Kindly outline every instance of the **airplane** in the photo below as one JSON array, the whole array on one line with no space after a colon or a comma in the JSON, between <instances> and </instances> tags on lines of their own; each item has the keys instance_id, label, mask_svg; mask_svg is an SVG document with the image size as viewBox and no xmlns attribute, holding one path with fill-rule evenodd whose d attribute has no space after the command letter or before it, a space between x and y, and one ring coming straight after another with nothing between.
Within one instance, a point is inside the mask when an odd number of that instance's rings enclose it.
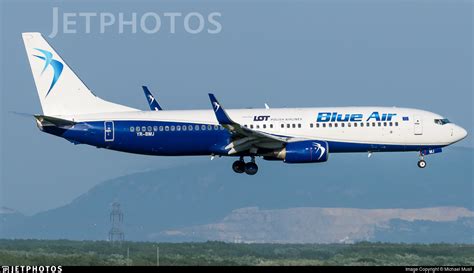
<instances>
[{"instance_id":1,"label":"airplane","mask_svg":"<svg viewBox=\"0 0 474 273\"><path fill-rule=\"evenodd\" d=\"M155 98L149 90L147 86L142 86L145 96L148 102L149 106L152 111L159 111L163 110L161 106L159 104Z\"/></svg>"},{"instance_id":2,"label":"airplane","mask_svg":"<svg viewBox=\"0 0 474 273\"><path fill-rule=\"evenodd\" d=\"M38 127L43 132L63 138L75 144L86 144L101 148L137 154L161 156L229 156L237 159L232 165L233 172L254 175L258 172L257 157L290 164L326 162L332 153L366 153L370 156L373 152L417 152L419 156L418 167L426 168L425 156L442 152L442 148L464 139L467 135L467 131L440 115L419 109L388 107L337 107L301 108L225 109L213 94L209 94L212 109L205 110L176 110L144 111L103 100L92 93L54 49L47 42L40 33L22 33L23 39L43 113L34 116ZM246 163L245 158L251 158Z\"/></svg>"}]
</instances>

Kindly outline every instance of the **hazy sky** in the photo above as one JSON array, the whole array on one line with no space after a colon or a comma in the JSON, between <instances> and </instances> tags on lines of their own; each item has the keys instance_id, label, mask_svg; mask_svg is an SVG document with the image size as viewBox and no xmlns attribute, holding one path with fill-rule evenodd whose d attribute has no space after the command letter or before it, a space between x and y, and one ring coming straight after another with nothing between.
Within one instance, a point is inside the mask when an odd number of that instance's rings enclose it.
<instances>
[{"instance_id":1,"label":"hazy sky","mask_svg":"<svg viewBox=\"0 0 474 273\"><path fill-rule=\"evenodd\" d=\"M227 108L260 107L266 102L272 107L377 105L416 107L442 114L471 132L470 136L457 146L473 146L473 6L472 1L287 1L201 1L197 4L191 1L106 2L56 1L51 3L38 1L2 1L1 14L1 173L0 204L29 214L64 204L105 179L143 170L178 165L208 158L169 158L132 155L80 145L76 146L63 139L42 133L37 129L33 118L15 115L9 112L42 113L21 37L21 32L34 31L49 35L53 26L53 7L59 7L60 14L85 12L110 13L117 17L122 13L129 17L135 11L139 17L149 11L161 16L162 24L159 33L147 34L139 30L133 35L127 25L121 35L117 24L100 33L99 19L91 20L91 34L86 33L84 20L76 19L76 34L62 33L48 40L95 94L107 100L147 110L147 105L140 86L147 83L164 107L170 109L210 108L207 93L212 90ZM213 11L223 15L217 19L223 27L219 34L185 32L183 16L190 12L197 12L206 16ZM162 15L166 12L179 12L184 15L176 19L176 33L171 33L169 18ZM205 29L213 27L206 22Z\"/></svg>"}]
</instances>

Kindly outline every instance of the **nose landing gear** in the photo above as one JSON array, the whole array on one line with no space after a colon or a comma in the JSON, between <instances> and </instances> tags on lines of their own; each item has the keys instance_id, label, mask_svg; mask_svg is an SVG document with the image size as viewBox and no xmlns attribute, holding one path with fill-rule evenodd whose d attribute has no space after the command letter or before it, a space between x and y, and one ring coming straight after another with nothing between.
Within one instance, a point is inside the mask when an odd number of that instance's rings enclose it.
<instances>
[{"instance_id":1,"label":"nose landing gear","mask_svg":"<svg viewBox=\"0 0 474 273\"><path fill-rule=\"evenodd\" d=\"M245 163L243 157L240 157L240 159L234 162L232 166L232 169L237 173L244 173L244 172L249 175L255 175L258 171L258 166L255 162L255 158L253 155L250 162Z\"/></svg>"},{"instance_id":2,"label":"nose landing gear","mask_svg":"<svg viewBox=\"0 0 474 273\"><path fill-rule=\"evenodd\" d=\"M420 159L417 164L419 168L425 168L427 164L425 160L424 161L424 157L421 151L420 154L419 159L420 157Z\"/></svg>"},{"instance_id":3,"label":"nose landing gear","mask_svg":"<svg viewBox=\"0 0 474 273\"><path fill-rule=\"evenodd\" d=\"M417 164L419 168L425 168L426 166L426 161L422 159L420 160L419 160Z\"/></svg>"}]
</instances>

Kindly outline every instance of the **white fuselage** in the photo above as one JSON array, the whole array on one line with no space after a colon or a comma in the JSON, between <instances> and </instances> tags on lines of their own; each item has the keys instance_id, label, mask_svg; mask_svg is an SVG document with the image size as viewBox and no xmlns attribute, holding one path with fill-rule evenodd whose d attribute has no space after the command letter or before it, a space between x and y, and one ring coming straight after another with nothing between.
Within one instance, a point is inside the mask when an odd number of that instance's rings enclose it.
<instances>
[{"instance_id":1,"label":"white fuselage","mask_svg":"<svg viewBox=\"0 0 474 273\"><path fill-rule=\"evenodd\" d=\"M435 123L435 119L443 119L440 115L431 112L415 109L391 107L329 107L325 108L301 108L257 109L230 109L226 111L235 122L254 130L301 139L312 139L350 143L356 143L398 145L434 145L445 146L463 139L467 134L463 128L452 123L442 125ZM166 111L140 111L69 116L59 116L61 117L79 122L112 120L177 122L218 125L214 112L210 110L168 110ZM317 122L319 113L335 113L340 114L341 118L333 118L327 121L327 115L324 116L326 120ZM383 114L390 114L391 120L383 120ZM352 115L362 115L354 117L353 121L343 121ZM373 115L373 113L379 113L379 118Z\"/></svg>"}]
</instances>

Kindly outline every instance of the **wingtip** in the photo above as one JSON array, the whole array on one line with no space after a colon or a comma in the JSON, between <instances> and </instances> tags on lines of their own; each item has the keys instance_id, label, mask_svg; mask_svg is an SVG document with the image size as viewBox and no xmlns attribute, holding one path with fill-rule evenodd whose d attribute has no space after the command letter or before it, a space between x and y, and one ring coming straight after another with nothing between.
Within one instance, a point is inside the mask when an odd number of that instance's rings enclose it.
<instances>
[{"instance_id":1,"label":"wingtip","mask_svg":"<svg viewBox=\"0 0 474 273\"><path fill-rule=\"evenodd\" d=\"M208 93L209 97L211 100L212 101L217 101L217 100L214 94L212 93Z\"/></svg>"}]
</instances>

